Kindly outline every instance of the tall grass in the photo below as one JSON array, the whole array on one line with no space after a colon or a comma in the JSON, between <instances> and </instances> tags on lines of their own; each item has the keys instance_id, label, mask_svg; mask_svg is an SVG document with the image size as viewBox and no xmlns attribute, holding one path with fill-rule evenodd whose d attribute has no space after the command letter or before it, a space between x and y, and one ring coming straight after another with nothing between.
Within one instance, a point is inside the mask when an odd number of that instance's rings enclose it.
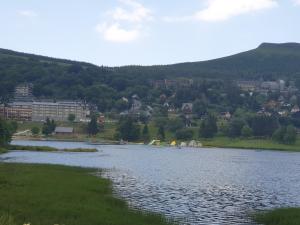
<instances>
[{"instance_id":1,"label":"tall grass","mask_svg":"<svg viewBox=\"0 0 300 225\"><path fill-rule=\"evenodd\" d=\"M16 225L16 223L14 221L13 217L6 213L2 214L0 212L0 225Z\"/></svg>"}]
</instances>

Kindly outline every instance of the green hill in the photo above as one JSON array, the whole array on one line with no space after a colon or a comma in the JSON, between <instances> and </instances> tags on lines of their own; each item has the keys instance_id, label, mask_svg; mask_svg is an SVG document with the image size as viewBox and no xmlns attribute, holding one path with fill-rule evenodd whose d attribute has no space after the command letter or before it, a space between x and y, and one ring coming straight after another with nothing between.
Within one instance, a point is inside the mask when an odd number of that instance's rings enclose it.
<instances>
[{"instance_id":1,"label":"green hill","mask_svg":"<svg viewBox=\"0 0 300 225\"><path fill-rule=\"evenodd\" d=\"M183 63L170 65L140 66L106 67L101 67L88 63L47 57L17 52L9 50L0 49L0 95L2 101L7 101L16 85L20 83L29 82L34 83L34 96L41 97L72 99L83 99L89 101L96 102L106 108L122 96L129 96L134 93L139 93L140 97L145 97L149 91L150 81L154 80L167 78L172 79L186 77L200 79L205 78L222 80L253 79L262 78L267 79L290 78L292 79L300 75L300 44L295 43L275 44L265 43L253 50L222 58L208 61Z\"/></svg>"},{"instance_id":2,"label":"green hill","mask_svg":"<svg viewBox=\"0 0 300 225\"><path fill-rule=\"evenodd\" d=\"M229 79L254 79L258 78L273 79L288 77L289 78L300 74L300 44L296 43L273 44L269 43L263 43L256 49L230 56L213 60L198 62L191 62L169 65L163 66L141 67L127 67L120 69L124 71L136 70L141 73L146 70L151 70L153 74L151 75L172 77L177 76L199 77Z\"/></svg>"}]
</instances>

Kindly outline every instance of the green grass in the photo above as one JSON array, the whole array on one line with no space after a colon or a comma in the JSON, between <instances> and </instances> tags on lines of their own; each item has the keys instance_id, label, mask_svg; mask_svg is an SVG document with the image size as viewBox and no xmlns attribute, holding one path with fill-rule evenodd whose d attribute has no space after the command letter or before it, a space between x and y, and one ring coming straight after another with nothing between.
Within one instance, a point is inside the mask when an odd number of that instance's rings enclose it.
<instances>
[{"instance_id":1,"label":"green grass","mask_svg":"<svg viewBox=\"0 0 300 225\"><path fill-rule=\"evenodd\" d=\"M83 148L65 149L58 149L53 147L45 146L30 146L14 145L10 145L7 147L9 151L10 150L33 151L50 152L60 151L71 152L97 152L97 149L93 148Z\"/></svg>"},{"instance_id":2,"label":"green grass","mask_svg":"<svg viewBox=\"0 0 300 225\"><path fill-rule=\"evenodd\" d=\"M0 225L18 225L26 223L33 225L51 225L55 224L74 225L164 225L168 224L164 218L159 215L149 214L144 213L130 209L124 201L115 198L112 194L111 184L109 180L97 177L92 175L97 170L58 166L43 165L5 164L0 164L0 221L10 221L10 224L5 222Z\"/></svg>"},{"instance_id":3,"label":"green grass","mask_svg":"<svg viewBox=\"0 0 300 225\"><path fill-rule=\"evenodd\" d=\"M7 149L2 147L0 147L0 154L6 153L7 151Z\"/></svg>"},{"instance_id":4,"label":"green grass","mask_svg":"<svg viewBox=\"0 0 300 225\"><path fill-rule=\"evenodd\" d=\"M300 142L299 137L297 141L294 145L288 145L282 144L275 142L270 139L237 139L239 138L233 139L225 137L216 137L212 139L202 139L201 141L205 147L210 147L231 148L252 149L264 149L271 150L292 151L300 151Z\"/></svg>"},{"instance_id":5,"label":"green grass","mask_svg":"<svg viewBox=\"0 0 300 225\"><path fill-rule=\"evenodd\" d=\"M254 216L254 219L259 223L266 225L299 225L300 223L300 208L289 208L287 209L278 209L268 212L258 214Z\"/></svg>"}]
</instances>

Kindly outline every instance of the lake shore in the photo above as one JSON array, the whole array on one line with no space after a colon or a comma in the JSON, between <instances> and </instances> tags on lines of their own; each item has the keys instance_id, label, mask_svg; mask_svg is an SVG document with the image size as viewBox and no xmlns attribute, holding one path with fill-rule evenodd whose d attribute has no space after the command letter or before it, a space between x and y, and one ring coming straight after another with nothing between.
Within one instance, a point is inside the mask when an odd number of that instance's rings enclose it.
<instances>
[{"instance_id":1,"label":"lake shore","mask_svg":"<svg viewBox=\"0 0 300 225\"><path fill-rule=\"evenodd\" d=\"M165 225L169 224L165 218L161 216L130 209L124 201L117 199L113 196L111 183L109 180L95 176L102 172L94 169L86 169L73 167L46 165L0 163L0 175L1 179L0 192L1 197L0 206L0 217L1 225L10 225L25 224L29 223L33 225L38 224L54 224L103 225Z\"/></svg>"}]
</instances>

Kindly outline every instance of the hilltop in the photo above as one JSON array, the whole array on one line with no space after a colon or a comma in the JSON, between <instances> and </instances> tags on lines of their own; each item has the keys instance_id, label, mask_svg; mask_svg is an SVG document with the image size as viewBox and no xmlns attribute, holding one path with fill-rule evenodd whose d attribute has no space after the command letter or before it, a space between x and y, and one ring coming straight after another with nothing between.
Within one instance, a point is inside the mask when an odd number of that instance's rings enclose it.
<instances>
[{"instance_id":1,"label":"hilltop","mask_svg":"<svg viewBox=\"0 0 300 225\"><path fill-rule=\"evenodd\" d=\"M121 71L127 71L131 69L141 74L146 70L150 70L156 76L163 75L168 77L181 76L196 78L203 77L209 78L232 79L250 79L263 78L267 79L288 78L293 77L300 73L300 43L285 43L281 44L263 43L258 48L230 56L212 60L196 62L190 62L161 66L139 67L125 67L121 68Z\"/></svg>"}]
</instances>

